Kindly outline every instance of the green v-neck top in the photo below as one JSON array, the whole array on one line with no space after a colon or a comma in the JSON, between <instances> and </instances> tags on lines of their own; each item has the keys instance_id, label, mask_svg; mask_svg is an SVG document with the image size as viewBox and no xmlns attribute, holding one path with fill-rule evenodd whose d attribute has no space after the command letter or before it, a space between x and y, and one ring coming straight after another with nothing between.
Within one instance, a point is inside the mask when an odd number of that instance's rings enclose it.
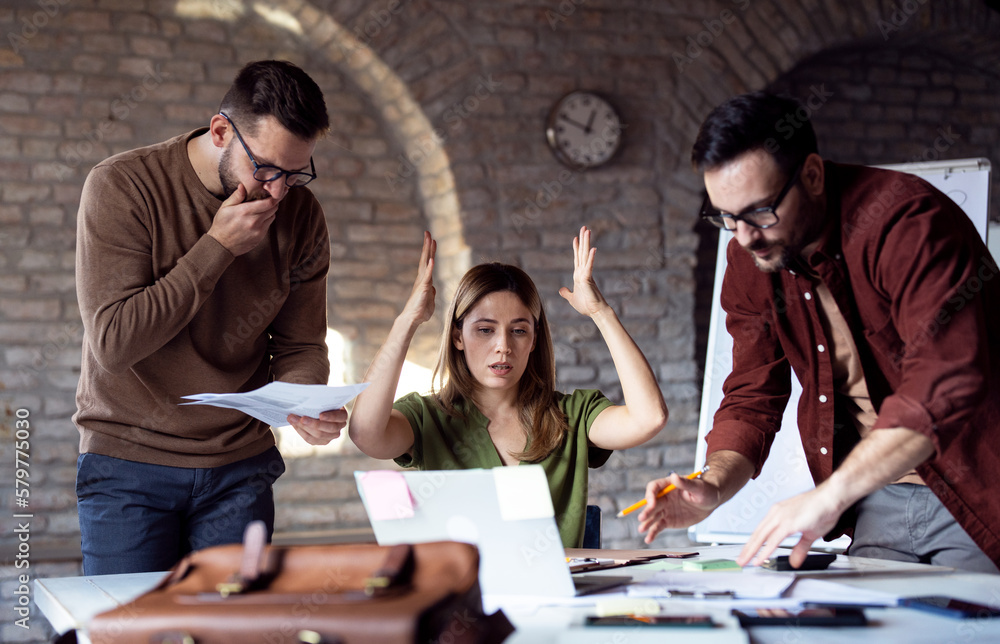
<instances>
[{"instance_id":1,"label":"green v-neck top","mask_svg":"<svg viewBox=\"0 0 1000 644\"><path fill-rule=\"evenodd\" d=\"M580 547L582 543L588 494L588 467L600 467L609 459L611 451L593 446L588 439L589 430L598 414L614 404L598 390L577 390L570 394L556 393L557 403L568 419L568 431L564 441L558 448L539 463L543 467L549 484L556 520L564 547ZM428 470L469 469L502 467L503 464L487 430L488 420L474 405L463 401L456 407L465 415L465 419L449 416L433 397L410 393L396 401L392 406L406 417L414 434L412 455L404 454L394 460L400 466Z\"/></svg>"}]
</instances>

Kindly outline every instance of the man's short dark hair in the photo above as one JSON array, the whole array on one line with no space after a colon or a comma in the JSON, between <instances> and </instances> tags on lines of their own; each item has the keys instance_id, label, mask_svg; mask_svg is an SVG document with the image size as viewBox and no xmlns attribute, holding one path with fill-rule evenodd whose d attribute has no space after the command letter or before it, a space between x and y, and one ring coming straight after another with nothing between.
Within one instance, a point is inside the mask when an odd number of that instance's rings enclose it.
<instances>
[{"instance_id":1,"label":"man's short dark hair","mask_svg":"<svg viewBox=\"0 0 1000 644\"><path fill-rule=\"evenodd\" d=\"M816 137L806 108L795 98L760 91L736 96L713 109L702 124L692 150L692 165L699 171L716 168L731 161L746 152L762 149L770 153L782 170L788 174L810 154L818 152Z\"/></svg>"},{"instance_id":2,"label":"man's short dark hair","mask_svg":"<svg viewBox=\"0 0 1000 644\"><path fill-rule=\"evenodd\" d=\"M274 116L284 128L303 139L310 140L326 134L329 128L329 119L322 91L312 78L297 66L287 61L267 60L248 63L239 71L221 103L220 110L237 122L244 131L254 135L261 116Z\"/></svg>"}]
</instances>

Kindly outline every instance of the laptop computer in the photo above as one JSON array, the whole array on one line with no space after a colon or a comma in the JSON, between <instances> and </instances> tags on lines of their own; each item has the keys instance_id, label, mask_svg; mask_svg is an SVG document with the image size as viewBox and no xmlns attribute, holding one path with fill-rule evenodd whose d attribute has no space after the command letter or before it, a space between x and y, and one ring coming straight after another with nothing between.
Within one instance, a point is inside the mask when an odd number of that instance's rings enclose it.
<instances>
[{"instance_id":1,"label":"laptop computer","mask_svg":"<svg viewBox=\"0 0 1000 644\"><path fill-rule=\"evenodd\" d=\"M476 544L480 552L480 583L484 594L570 597L624 585L632 579L627 576L571 575L555 520L550 494L543 468L536 464L491 469L414 471L355 471L355 479L377 541L381 545L449 540Z\"/></svg>"}]
</instances>

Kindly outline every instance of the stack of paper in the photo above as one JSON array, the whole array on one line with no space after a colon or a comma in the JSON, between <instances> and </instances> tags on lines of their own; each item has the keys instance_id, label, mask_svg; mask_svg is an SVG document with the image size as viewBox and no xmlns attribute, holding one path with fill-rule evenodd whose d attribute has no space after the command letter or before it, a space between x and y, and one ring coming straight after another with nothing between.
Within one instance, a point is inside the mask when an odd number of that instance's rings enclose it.
<instances>
[{"instance_id":1,"label":"stack of paper","mask_svg":"<svg viewBox=\"0 0 1000 644\"><path fill-rule=\"evenodd\" d=\"M322 412L341 408L366 388L369 383L341 386L313 385L296 384L276 381L250 392L221 394L217 393L207 393L182 396L193 401L180 404L185 405L206 405L239 410L274 427L288 426L287 415L292 414L317 418Z\"/></svg>"}]
</instances>

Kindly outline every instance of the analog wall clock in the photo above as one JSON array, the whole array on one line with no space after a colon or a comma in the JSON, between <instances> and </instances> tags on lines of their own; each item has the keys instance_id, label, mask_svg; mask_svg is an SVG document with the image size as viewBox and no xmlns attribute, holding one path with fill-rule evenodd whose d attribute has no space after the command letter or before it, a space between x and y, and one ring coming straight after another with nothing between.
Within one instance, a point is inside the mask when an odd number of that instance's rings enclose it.
<instances>
[{"instance_id":1,"label":"analog wall clock","mask_svg":"<svg viewBox=\"0 0 1000 644\"><path fill-rule=\"evenodd\" d=\"M546 139L557 159L566 165L575 169L589 169L603 165L612 159L622 145L622 122L618 113L608 100L591 91L574 91L560 98L552 108L546 123Z\"/></svg>"}]
</instances>

